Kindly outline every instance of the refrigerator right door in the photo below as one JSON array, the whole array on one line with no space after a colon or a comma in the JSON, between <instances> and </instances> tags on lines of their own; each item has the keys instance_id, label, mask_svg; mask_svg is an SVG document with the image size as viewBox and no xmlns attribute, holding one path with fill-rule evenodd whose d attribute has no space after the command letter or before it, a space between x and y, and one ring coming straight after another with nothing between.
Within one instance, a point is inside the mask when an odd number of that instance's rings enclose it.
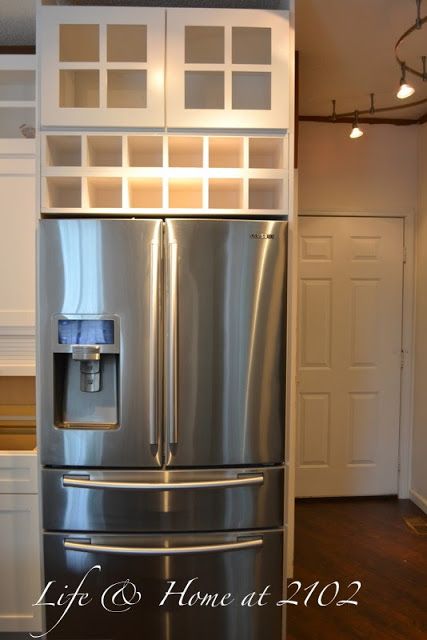
<instances>
[{"instance_id":1,"label":"refrigerator right door","mask_svg":"<svg viewBox=\"0 0 427 640\"><path fill-rule=\"evenodd\" d=\"M213 466L278 464L284 461L284 447L286 344L287 223L283 221L199 220L180 219L166 221L165 248L166 267L165 290L165 382L166 458L168 466Z\"/></svg>"}]
</instances>

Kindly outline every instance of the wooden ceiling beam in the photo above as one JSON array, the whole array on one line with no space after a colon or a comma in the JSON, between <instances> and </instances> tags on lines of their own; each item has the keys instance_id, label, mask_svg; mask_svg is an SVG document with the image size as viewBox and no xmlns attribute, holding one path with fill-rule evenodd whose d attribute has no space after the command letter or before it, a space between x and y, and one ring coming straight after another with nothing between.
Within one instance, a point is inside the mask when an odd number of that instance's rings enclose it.
<instances>
[{"instance_id":1,"label":"wooden ceiling beam","mask_svg":"<svg viewBox=\"0 0 427 640\"><path fill-rule=\"evenodd\" d=\"M35 46L31 45L0 45L0 55L10 54L17 55L31 55L35 54L36 50L35 51Z\"/></svg>"},{"instance_id":2,"label":"wooden ceiling beam","mask_svg":"<svg viewBox=\"0 0 427 640\"><path fill-rule=\"evenodd\" d=\"M372 124L389 124L399 126L407 126L420 123L420 119L407 119L391 118L359 117L359 123ZM299 122L320 122L332 124L343 123L348 123L353 124L354 118L350 117L342 117L333 122L330 116L299 115Z\"/></svg>"}]
</instances>

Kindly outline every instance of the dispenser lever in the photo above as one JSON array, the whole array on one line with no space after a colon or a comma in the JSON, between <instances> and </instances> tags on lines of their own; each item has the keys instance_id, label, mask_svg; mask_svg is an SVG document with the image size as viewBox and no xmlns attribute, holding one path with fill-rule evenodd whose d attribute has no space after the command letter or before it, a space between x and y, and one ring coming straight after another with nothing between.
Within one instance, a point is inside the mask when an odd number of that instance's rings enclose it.
<instances>
[{"instance_id":1,"label":"dispenser lever","mask_svg":"<svg viewBox=\"0 0 427 640\"><path fill-rule=\"evenodd\" d=\"M72 345L72 359L80 361L80 389L84 392L96 392L100 391L101 385L100 356L100 347L97 345Z\"/></svg>"}]
</instances>

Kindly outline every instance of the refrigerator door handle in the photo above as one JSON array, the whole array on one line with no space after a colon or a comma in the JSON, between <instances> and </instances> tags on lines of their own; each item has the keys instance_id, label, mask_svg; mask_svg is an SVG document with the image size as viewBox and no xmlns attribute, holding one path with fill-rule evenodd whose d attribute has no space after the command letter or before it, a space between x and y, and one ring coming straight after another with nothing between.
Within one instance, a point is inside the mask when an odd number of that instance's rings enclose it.
<instances>
[{"instance_id":1,"label":"refrigerator door handle","mask_svg":"<svg viewBox=\"0 0 427 640\"><path fill-rule=\"evenodd\" d=\"M178 420L177 416L178 404L177 400L178 382L178 247L176 241L169 243L169 262L168 273L169 277L168 288L169 295L168 300L168 314L167 367L167 388L166 399L167 405L166 410L168 429L168 437L169 445L176 445L178 442Z\"/></svg>"},{"instance_id":2,"label":"refrigerator door handle","mask_svg":"<svg viewBox=\"0 0 427 640\"><path fill-rule=\"evenodd\" d=\"M226 488L262 485L264 481L264 475L262 474L245 474L239 475L234 478L225 478L217 480L210 480L178 482L168 482L164 483L158 482L128 482L101 480L91 480L89 476L81 476L63 475L63 486L68 487L92 489L114 489L137 490L168 490Z\"/></svg>"},{"instance_id":3,"label":"refrigerator door handle","mask_svg":"<svg viewBox=\"0 0 427 640\"><path fill-rule=\"evenodd\" d=\"M159 244L152 241L151 246L150 292L150 317L149 364L149 429L150 445L158 447L159 439L158 392L158 381L159 377L158 366L159 351L158 346L159 301L158 297L159 277Z\"/></svg>"},{"instance_id":4,"label":"refrigerator door handle","mask_svg":"<svg viewBox=\"0 0 427 640\"><path fill-rule=\"evenodd\" d=\"M164 556L215 553L255 548L261 547L263 543L262 537L247 539L238 539L234 542L203 545L176 547L137 547L115 546L86 543L71 539L64 539L64 548L68 550L93 553L102 553L116 555L157 556Z\"/></svg>"}]
</instances>

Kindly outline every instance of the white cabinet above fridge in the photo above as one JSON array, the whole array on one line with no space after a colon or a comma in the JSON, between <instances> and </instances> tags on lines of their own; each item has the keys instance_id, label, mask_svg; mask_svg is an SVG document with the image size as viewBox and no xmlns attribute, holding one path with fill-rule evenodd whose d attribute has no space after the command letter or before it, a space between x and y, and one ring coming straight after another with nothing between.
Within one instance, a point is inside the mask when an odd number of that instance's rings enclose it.
<instances>
[{"instance_id":1,"label":"white cabinet above fridge","mask_svg":"<svg viewBox=\"0 0 427 640\"><path fill-rule=\"evenodd\" d=\"M134 127L157 128L164 126L164 66L165 10L160 8L108 7L108 12L98 7L48 7L41 7L38 18L40 59L41 63L41 126L106 127Z\"/></svg>"},{"instance_id":2,"label":"white cabinet above fridge","mask_svg":"<svg viewBox=\"0 0 427 640\"><path fill-rule=\"evenodd\" d=\"M167 126L173 128L287 129L289 125L289 25L288 12L220 9L198 9L174 9L167 12L167 79L166 88Z\"/></svg>"},{"instance_id":3,"label":"white cabinet above fridge","mask_svg":"<svg viewBox=\"0 0 427 640\"><path fill-rule=\"evenodd\" d=\"M41 123L43 127L73 126L83 129L87 127L192 128L248 129L287 129L289 125L290 66L289 12L234 9L215 9L108 7L108 11L95 7L40 7L38 22L40 31L39 46L41 54Z\"/></svg>"}]
</instances>

